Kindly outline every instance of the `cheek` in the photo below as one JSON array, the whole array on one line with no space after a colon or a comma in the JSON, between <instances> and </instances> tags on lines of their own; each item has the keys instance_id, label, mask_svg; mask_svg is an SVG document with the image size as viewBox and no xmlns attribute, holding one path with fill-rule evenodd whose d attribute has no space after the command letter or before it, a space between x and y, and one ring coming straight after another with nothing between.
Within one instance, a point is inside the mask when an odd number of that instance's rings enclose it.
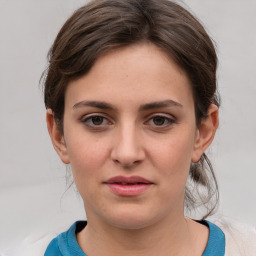
<instances>
[{"instance_id":1,"label":"cheek","mask_svg":"<svg viewBox=\"0 0 256 256\"><path fill-rule=\"evenodd\" d=\"M90 179L90 177L95 175L104 165L109 154L108 142L104 141L95 139L95 140L89 137L78 140L79 136L74 136L74 138L71 138L67 141L67 149L74 177L76 181L85 181ZM68 143L70 140L72 143Z\"/></svg>"},{"instance_id":2,"label":"cheek","mask_svg":"<svg viewBox=\"0 0 256 256\"><path fill-rule=\"evenodd\" d=\"M151 147L150 152L151 158L154 165L158 167L158 169L162 170L163 174L167 176L181 176L183 177L188 175L189 170L191 162L191 157L193 152L194 142L194 136L187 132L188 133L182 133L182 136L169 136L168 140L160 141L155 147Z\"/></svg>"},{"instance_id":3,"label":"cheek","mask_svg":"<svg viewBox=\"0 0 256 256\"><path fill-rule=\"evenodd\" d=\"M80 140L68 145L68 152L74 180L77 188L84 201L84 202L88 203L88 201L93 200L99 201L97 190L99 185L102 181L101 178L103 177L98 173L102 173L103 168L104 168L108 153L107 143L102 143L98 141L91 141L89 138L84 140Z\"/></svg>"},{"instance_id":4,"label":"cheek","mask_svg":"<svg viewBox=\"0 0 256 256\"><path fill-rule=\"evenodd\" d=\"M150 158L154 160L153 164L156 170L158 171L157 180L162 197L162 203L166 204L168 201L171 208L180 203L183 202L184 198L185 188L190 168L191 160L191 156L193 148L193 141L189 139L191 136L185 136L178 138L173 138L163 143L157 147L152 148L151 155L155 156Z\"/></svg>"},{"instance_id":5,"label":"cheek","mask_svg":"<svg viewBox=\"0 0 256 256\"><path fill-rule=\"evenodd\" d=\"M190 167L191 159L191 150L192 146L184 142L188 140L182 139L173 138L165 142L159 143L157 147L151 147L150 155L149 159L154 162L150 165L154 167L154 172L157 185L158 197L152 197L152 200L156 200L152 209L154 212L154 206L158 204L162 205L161 209L163 214L170 212L174 209L183 209L184 200L185 192L185 188Z\"/></svg>"}]
</instances>

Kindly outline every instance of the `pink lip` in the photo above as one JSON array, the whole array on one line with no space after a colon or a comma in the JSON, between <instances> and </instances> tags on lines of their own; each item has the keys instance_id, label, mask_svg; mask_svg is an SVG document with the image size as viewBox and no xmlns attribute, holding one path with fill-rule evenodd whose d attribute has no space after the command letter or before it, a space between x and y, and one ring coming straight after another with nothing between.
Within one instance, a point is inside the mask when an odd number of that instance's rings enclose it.
<instances>
[{"instance_id":1,"label":"pink lip","mask_svg":"<svg viewBox=\"0 0 256 256\"><path fill-rule=\"evenodd\" d=\"M105 184L109 187L111 191L120 196L135 196L139 195L151 187L153 184L152 182L144 178L137 176L126 177L122 176L117 176L107 180L107 181L103 183Z\"/></svg>"}]
</instances>

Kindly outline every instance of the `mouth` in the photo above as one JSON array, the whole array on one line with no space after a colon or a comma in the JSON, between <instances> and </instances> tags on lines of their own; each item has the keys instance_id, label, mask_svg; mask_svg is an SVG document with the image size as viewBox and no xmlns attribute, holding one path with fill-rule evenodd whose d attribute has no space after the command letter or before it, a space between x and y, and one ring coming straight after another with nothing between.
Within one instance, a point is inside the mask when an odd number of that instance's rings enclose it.
<instances>
[{"instance_id":1,"label":"mouth","mask_svg":"<svg viewBox=\"0 0 256 256\"><path fill-rule=\"evenodd\" d=\"M154 183L146 179L139 176L123 177L125 176L117 176L112 178L111 178L104 182L114 194L121 196L137 196L143 193L151 187Z\"/></svg>"}]
</instances>

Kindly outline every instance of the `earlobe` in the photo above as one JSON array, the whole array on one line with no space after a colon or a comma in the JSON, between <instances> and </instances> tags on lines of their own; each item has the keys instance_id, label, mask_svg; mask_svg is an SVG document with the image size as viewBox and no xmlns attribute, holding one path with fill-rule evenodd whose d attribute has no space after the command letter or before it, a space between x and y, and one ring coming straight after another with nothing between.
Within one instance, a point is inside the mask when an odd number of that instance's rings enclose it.
<instances>
[{"instance_id":1,"label":"earlobe","mask_svg":"<svg viewBox=\"0 0 256 256\"><path fill-rule=\"evenodd\" d=\"M64 138L63 134L60 131L56 122L54 118L54 114L52 110L51 109L47 109L46 116L47 126L50 137L54 148L57 153L61 159L63 163L68 164L70 163Z\"/></svg>"},{"instance_id":2,"label":"earlobe","mask_svg":"<svg viewBox=\"0 0 256 256\"><path fill-rule=\"evenodd\" d=\"M214 138L219 123L218 114L218 108L215 104L211 104L208 110L208 114L207 117L202 120L200 125L198 128L195 141L194 150L193 152L191 161L195 163L199 161L201 157L204 152L210 145Z\"/></svg>"}]
</instances>

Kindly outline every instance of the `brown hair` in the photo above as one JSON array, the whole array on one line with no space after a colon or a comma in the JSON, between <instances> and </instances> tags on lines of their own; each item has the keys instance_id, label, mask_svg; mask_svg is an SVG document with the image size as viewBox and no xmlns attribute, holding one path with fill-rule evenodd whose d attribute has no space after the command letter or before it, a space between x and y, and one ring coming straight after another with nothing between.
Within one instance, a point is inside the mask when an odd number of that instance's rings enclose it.
<instances>
[{"instance_id":1,"label":"brown hair","mask_svg":"<svg viewBox=\"0 0 256 256\"><path fill-rule=\"evenodd\" d=\"M49 66L44 74L45 78L44 84L45 106L53 111L55 119L61 132L63 133L64 96L66 88L69 82L87 73L98 58L108 51L118 48L142 42L150 42L165 51L187 74L191 82L194 100L197 125L199 125L201 120L206 117L211 103L220 106L216 86L216 79L217 57L213 43L203 27L193 15L173 1L163 0L95 0L79 9L68 19L59 32L48 54ZM199 162L191 165L189 182L186 188L186 209L193 209L203 204L207 210L205 217L211 214L218 204L218 188L212 165L204 153ZM200 193L200 188L206 188L206 193Z\"/></svg>"}]
</instances>

